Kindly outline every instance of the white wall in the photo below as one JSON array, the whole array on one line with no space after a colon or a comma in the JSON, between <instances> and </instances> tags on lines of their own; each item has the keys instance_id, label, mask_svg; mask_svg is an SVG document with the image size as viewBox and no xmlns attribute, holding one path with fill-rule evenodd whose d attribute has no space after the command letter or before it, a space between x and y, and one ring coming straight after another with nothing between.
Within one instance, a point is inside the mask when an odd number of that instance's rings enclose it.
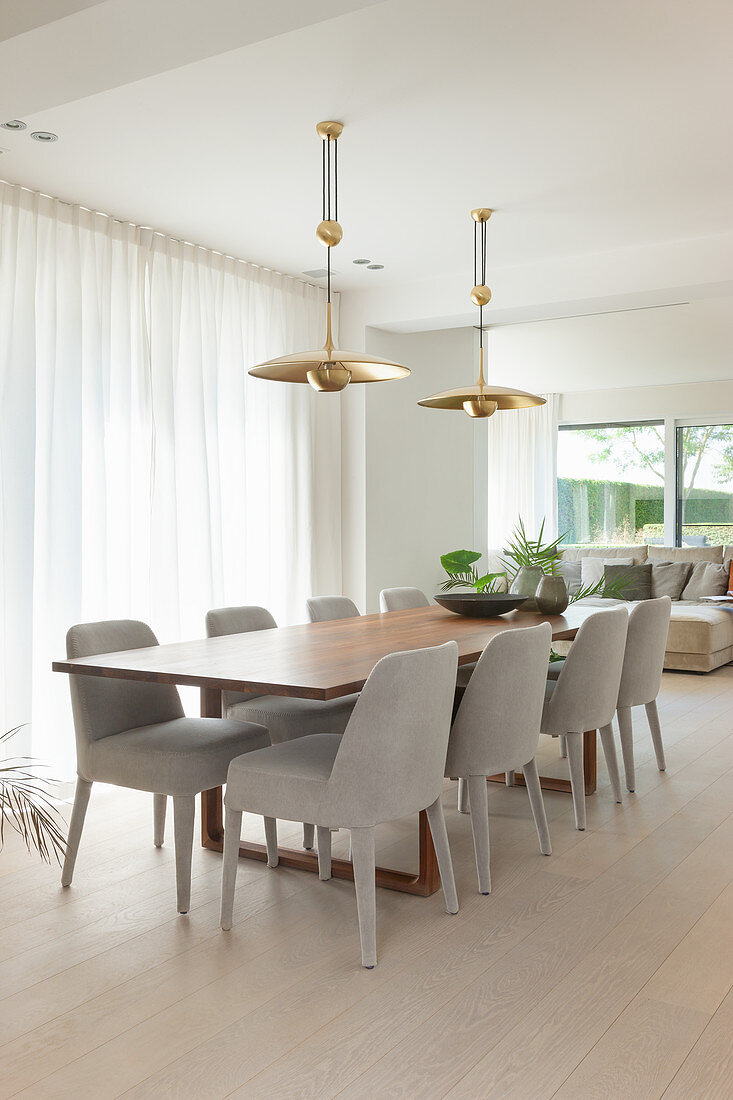
<instances>
[{"instance_id":1,"label":"white wall","mask_svg":"<svg viewBox=\"0 0 733 1100\"><path fill-rule=\"evenodd\" d=\"M671 384L733 379L733 296L700 300L680 305L498 327L489 334L489 370L491 379L538 392L605 391L626 387L667 386ZM688 415L683 410L675 415Z\"/></svg>"},{"instance_id":2,"label":"white wall","mask_svg":"<svg viewBox=\"0 0 733 1100\"><path fill-rule=\"evenodd\" d=\"M475 370L472 329L404 335L368 330L366 344L368 352L411 366L414 374L402 381L357 387L343 398L344 461L350 475L344 478L344 493L353 496L343 509L353 528L344 532L344 588L368 613L378 610L378 592L387 586L414 585L432 595L441 577L440 555L450 550L472 546L474 509L473 426L466 417L419 407L416 401L463 379L471 380ZM363 537L364 561L359 561L358 538ZM359 452L364 447L363 483Z\"/></svg>"}]
</instances>

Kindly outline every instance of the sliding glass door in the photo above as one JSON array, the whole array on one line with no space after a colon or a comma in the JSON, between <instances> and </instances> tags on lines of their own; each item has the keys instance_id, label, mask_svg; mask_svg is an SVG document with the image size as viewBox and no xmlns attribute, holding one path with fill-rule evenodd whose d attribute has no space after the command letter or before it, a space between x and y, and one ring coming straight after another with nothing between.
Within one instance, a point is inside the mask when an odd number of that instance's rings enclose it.
<instances>
[{"instance_id":1,"label":"sliding glass door","mask_svg":"<svg viewBox=\"0 0 733 1100\"><path fill-rule=\"evenodd\" d=\"M733 545L733 424L693 424L676 426L676 514L675 521L676 544L680 546Z\"/></svg>"},{"instance_id":2,"label":"sliding glass door","mask_svg":"<svg viewBox=\"0 0 733 1100\"><path fill-rule=\"evenodd\" d=\"M558 490L558 530L566 535L568 545L601 545L653 542L663 543L664 530L665 441L663 420L631 423L563 425L559 429L557 456Z\"/></svg>"}]
</instances>

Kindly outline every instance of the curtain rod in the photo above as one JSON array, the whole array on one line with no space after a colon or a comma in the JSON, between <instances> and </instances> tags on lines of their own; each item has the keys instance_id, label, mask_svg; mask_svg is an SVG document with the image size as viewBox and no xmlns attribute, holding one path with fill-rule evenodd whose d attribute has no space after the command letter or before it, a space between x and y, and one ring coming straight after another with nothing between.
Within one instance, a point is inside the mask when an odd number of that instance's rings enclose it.
<instances>
[{"instance_id":1,"label":"curtain rod","mask_svg":"<svg viewBox=\"0 0 733 1100\"><path fill-rule=\"evenodd\" d=\"M106 212L95 210L80 203L74 203L44 192L38 191L0 177L0 183L9 187L16 188L29 194L48 199L59 204L78 209L96 216L101 216L117 224L128 226L136 230L146 231L175 243L179 243L237 263L242 264L297 282L315 289L323 290L324 288L292 275L232 255L200 244L171 236L150 226L139 225L126 219L119 218Z\"/></svg>"}]
</instances>

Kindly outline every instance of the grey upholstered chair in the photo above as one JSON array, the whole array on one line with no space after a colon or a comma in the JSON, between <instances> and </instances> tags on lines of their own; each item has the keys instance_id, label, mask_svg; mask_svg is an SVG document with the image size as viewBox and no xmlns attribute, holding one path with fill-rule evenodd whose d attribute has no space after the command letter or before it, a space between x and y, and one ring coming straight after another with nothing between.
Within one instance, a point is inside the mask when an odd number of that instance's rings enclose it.
<instances>
[{"instance_id":1,"label":"grey upholstered chair","mask_svg":"<svg viewBox=\"0 0 733 1100\"><path fill-rule=\"evenodd\" d=\"M310 597L306 602L310 623L345 619L360 616L360 612L354 602L348 597L335 595L331 596Z\"/></svg>"},{"instance_id":2,"label":"grey upholstered chair","mask_svg":"<svg viewBox=\"0 0 733 1100\"><path fill-rule=\"evenodd\" d=\"M448 912L457 912L458 906L441 800L444 766L449 734L457 658L457 643L449 642L441 646L388 655L377 663L363 688L343 737L314 735L241 757L231 763L227 784L221 923L223 930L231 927L242 811L264 815L269 866L277 866L277 818L315 821L318 827L319 876L326 881L331 875L331 827L350 828L363 966L371 968L376 964L375 825L427 809Z\"/></svg>"},{"instance_id":3,"label":"grey upholstered chair","mask_svg":"<svg viewBox=\"0 0 733 1100\"><path fill-rule=\"evenodd\" d=\"M397 587L381 590L379 598L380 612L385 613L422 607L429 606L430 602L422 590L414 587Z\"/></svg>"},{"instance_id":4,"label":"grey upholstered chair","mask_svg":"<svg viewBox=\"0 0 733 1100\"><path fill-rule=\"evenodd\" d=\"M446 776L466 779L480 894L487 894L491 891L487 775L522 767L542 853L551 855L551 844L535 757L538 743L545 692L546 670L552 632L548 623L534 627L501 633L488 642L466 689L451 730L445 770Z\"/></svg>"},{"instance_id":5,"label":"grey upholstered chair","mask_svg":"<svg viewBox=\"0 0 733 1100\"><path fill-rule=\"evenodd\" d=\"M225 691L222 695L223 713L227 718L258 723L267 726L272 744L280 743L311 734L343 734L358 696L354 694L333 700L325 701L262 694ZM206 617L207 636L214 637L276 628L277 624L269 611L259 606L243 606L210 610ZM308 851L314 846L314 826L310 823L303 823L303 845Z\"/></svg>"},{"instance_id":6,"label":"grey upholstered chair","mask_svg":"<svg viewBox=\"0 0 733 1100\"><path fill-rule=\"evenodd\" d=\"M541 733L556 737L564 737L569 765L576 826L580 830L585 829L586 817L582 738L584 731L599 729L612 788L617 802L621 802L621 790L612 724L617 702L625 649L628 615L624 606L596 612L582 623L557 680L547 679L545 689L546 695L541 724Z\"/></svg>"},{"instance_id":7,"label":"grey upholstered chair","mask_svg":"<svg viewBox=\"0 0 733 1100\"><path fill-rule=\"evenodd\" d=\"M224 784L231 759L271 744L268 732L262 725L225 719L186 718L175 686L81 675L69 676L76 738L78 779L61 882L64 887L71 883L92 784L97 781L154 793L154 843L162 846L167 796L173 797L178 912L187 913L190 903L191 867L196 794ZM154 632L143 622L122 620L72 626L67 635L67 656L73 658L158 645Z\"/></svg>"},{"instance_id":8,"label":"grey upholstered chair","mask_svg":"<svg viewBox=\"0 0 733 1100\"><path fill-rule=\"evenodd\" d=\"M663 772L666 766L656 699L660 688L671 613L671 600L667 595L660 598L636 602L629 615L628 629L625 654L617 704L617 713L627 789L632 793L635 788L635 773L631 707L645 705L658 767Z\"/></svg>"}]
</instances>

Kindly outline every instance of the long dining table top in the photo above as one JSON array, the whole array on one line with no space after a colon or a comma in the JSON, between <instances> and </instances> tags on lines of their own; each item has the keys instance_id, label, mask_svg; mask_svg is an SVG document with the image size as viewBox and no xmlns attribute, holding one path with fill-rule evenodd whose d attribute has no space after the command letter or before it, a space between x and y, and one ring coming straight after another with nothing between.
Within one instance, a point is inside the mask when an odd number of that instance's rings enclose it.
<instances>
[{"instance_id":1,"label":"long dining table top","mask_svg":"<svg viewBox=\"0 0 733 1100\"><path fill-rule=\"evenodd\" d=\"M572 606L562 615L514 612L491 620L458 616L437 605L421 608L167 644L126 651L55 661L52 668L58 672L173 684L219 690L251 691L267 694L327 700L360 691L378 659L393 652L437 645L455 639L459 648L459 665L476 661L491 638L502 631L520 629L547 622L551 625L553 640L572 639L583 621L598 608Z\"/></svg>"}]
</instances>

